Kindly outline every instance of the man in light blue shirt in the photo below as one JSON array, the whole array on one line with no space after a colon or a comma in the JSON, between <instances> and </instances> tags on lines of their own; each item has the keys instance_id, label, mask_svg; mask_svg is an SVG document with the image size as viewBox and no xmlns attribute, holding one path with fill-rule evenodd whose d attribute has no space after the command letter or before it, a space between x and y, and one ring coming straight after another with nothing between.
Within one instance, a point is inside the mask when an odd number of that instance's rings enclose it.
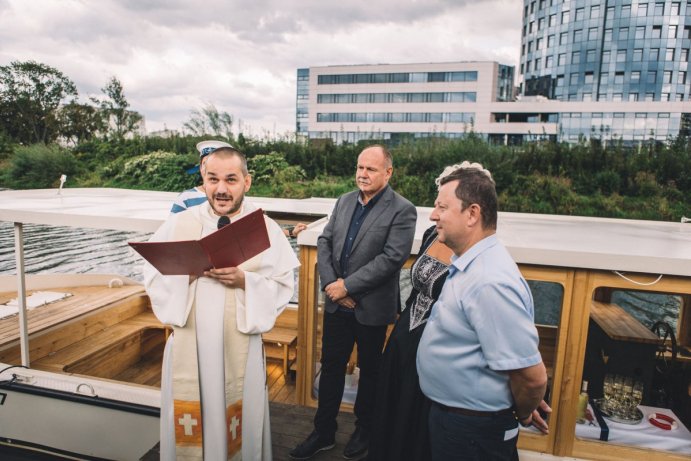
<instances>
[{"instance_id":1,"label":"man in light blue shirt","mask_svg":"<svg viewBox=\"0 0 691 461\"><path fill-rule=\"evenodd\" d=\"M479 165L464 163L460 168L443 179L430 219L435 222L440 241L450 247L454 253L448 276L439 299L433 309L418 349L417 364L422 392L432 400L430 415L430 440L434 460L510 460L514 456L518 434L518 423L530 425L535 411L545 394L547 377L538 348L538 335L533 320L533 300L527 283L507 251L496 237L497 201L495 186L490 174Z\"/></svg>"}]
</instances>

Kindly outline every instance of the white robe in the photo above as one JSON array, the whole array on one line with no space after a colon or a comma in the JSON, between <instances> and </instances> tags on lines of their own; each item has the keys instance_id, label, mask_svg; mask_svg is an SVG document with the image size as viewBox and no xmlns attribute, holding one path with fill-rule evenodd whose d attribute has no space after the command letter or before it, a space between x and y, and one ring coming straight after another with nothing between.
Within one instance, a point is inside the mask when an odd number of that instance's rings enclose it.
<instances>
[{"instance_id":1,"label":"white robe","mask_svg":"<svg viewBox=\"0 0 691 461\"><path fill-rule=\"evenodd\" d=\"M234 290L237 309L236 321L239 332L250 335L243 394L242 458L246 460L271 459L271 446L265 364L261 334L273 328L276 319L294 294L294 270L299 263L282 230L273 220L265 218L271 246L261 254L260 267L256 272L245 272L245 289ZM201 277L190 285L188 276L163 276L147 263L144 270L145 285L155 314L163 324L185 326L194 301L204 309L195 309L198 355L203 416L202 422L204 458L208 460L227 459L223 350L223 302L226 288L211 278ZM171 353L175 338L171 335L166 345L163 363L161 391L161 460L176 460L173 409ZM207 203L170 216L152 237L151 241L171 241L179 215L191 213L202 223L202 237L216 230L218 218ZM232 222L257 208L245 201L241 213L231 219Z\"/></svg>"}]
</instances>

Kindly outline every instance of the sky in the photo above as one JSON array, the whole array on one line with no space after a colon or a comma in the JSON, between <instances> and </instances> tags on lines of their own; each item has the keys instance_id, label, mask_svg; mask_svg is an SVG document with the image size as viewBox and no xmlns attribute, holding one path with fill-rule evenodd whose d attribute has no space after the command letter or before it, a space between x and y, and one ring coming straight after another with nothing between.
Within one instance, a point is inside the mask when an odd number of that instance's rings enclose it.
<instances>
[{"instance_id":1,"label":"sky","mask_svg":"<svg viewBox=\"0 0 691 461\"><path fill-rule=\"evenodd\" d=\"M517 66L519 58L522 0L96 0L0 0L0 65L7 65L14 61L36 61L58 69L76 84L82 102L88 102L88 97L98 95L112 76L121 82L130 107L144 116L148 132L165 129L181 130L193 111L212 105L234 117L234 131L257 137L279 136L295 130L296 70L303 67L352 64L451 62L456 61L492 61Z\"/></svg>"}]
</instances>

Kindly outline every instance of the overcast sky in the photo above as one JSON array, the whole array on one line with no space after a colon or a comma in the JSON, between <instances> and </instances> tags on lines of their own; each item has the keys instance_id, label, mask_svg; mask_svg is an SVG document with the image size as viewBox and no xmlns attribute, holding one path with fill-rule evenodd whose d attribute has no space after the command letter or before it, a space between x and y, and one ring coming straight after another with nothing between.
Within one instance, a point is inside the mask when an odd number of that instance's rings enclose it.
<instances>
[{"instance_id":1,"label":"overcast sky","mask_svg":"<svg viewBox=\"0 0 691 461\"><path fill-rule=\"evenodd\" d=\"M255 136L293 131L295 124L296 69L302 67L349 64L441 62L482 60L517 65L519 56L522 0L514 0L175 0L0 0L0 66L15 61L37 61L58 69L75 82L82 102L99 91L113 75L120 80L132 108L145 116L147 130L180 129L192 110L212 104L219 110L229 112L245 132Z\"/></svg>"}]
</instances>

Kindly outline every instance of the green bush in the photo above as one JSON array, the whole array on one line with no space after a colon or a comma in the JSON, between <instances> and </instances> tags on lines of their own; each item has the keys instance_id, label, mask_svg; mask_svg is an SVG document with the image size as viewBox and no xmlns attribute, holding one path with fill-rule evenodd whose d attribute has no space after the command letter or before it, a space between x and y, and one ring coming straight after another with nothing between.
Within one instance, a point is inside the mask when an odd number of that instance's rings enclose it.
<instances>
[{"instance_id":1,"label":"green bush","mask_svg":"<svg viewBox=\"0 0 691 461\"><path fill-rule=\"evenodd\" d=\"M102 176L107 179L105 185L130 188L169 191L181 191L195 186L200 183L199 174L189 175L185 171L195 165L197 161L196 155L180 155L170 152L156 151L151 153L130 158L121 158L111 163L103 169Z\"/></svg>"},{"instance_id":2,"label":"green bush","mask_svg":"<svg viewBox=\"0 0 691 461\"><path fill-rule=\"evenodd\" d=\"M67 185L74 185L74 176L78 173L80 165L71 152L56 145L35 144L30 146L17 146L14 153L10 158L8 167L4 172L1 186L14 189L46 188L57 187L60 183L60 178L63 174L67 176Z\"/></svg>"}]
</instances>

